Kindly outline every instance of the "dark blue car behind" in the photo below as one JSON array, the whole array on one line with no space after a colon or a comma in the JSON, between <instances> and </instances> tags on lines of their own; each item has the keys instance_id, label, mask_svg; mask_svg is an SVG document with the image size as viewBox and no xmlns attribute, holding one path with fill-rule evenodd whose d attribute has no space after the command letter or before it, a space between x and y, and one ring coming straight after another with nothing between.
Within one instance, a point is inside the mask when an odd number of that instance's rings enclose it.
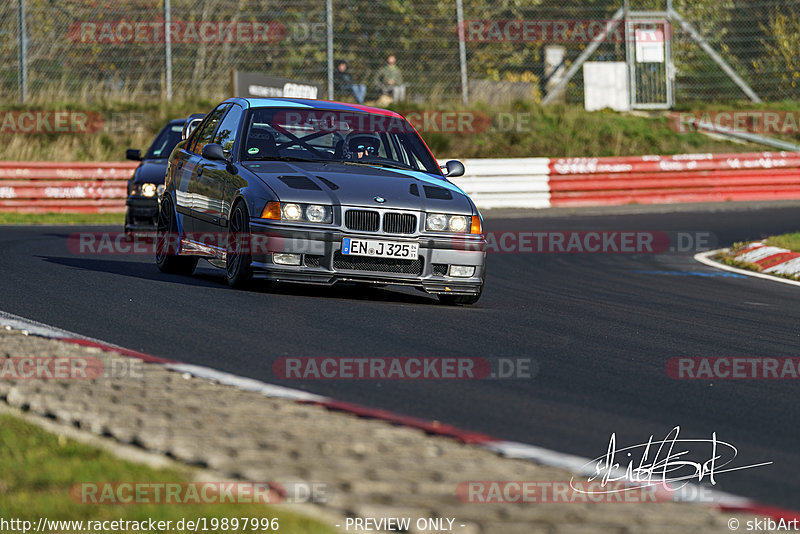
<instances>
[{"instance_id":1,"label":"dark blue car behind","mask_svg":"<svg viewBox=\"0 0 800 534\"><path fill-rule=\"evenodd\" d=\"M153 233L156 229L158 210L158 196L163 189L168 157L182 137L183 128L187 121L203 118L204 114L194 114L189 117L171 120L161 129L143 157L139 149L127 149L125 158L141 162L128 182L127 190L126 213L124 231L128 236L139 233Z\"/></svg>"}]
</instances>

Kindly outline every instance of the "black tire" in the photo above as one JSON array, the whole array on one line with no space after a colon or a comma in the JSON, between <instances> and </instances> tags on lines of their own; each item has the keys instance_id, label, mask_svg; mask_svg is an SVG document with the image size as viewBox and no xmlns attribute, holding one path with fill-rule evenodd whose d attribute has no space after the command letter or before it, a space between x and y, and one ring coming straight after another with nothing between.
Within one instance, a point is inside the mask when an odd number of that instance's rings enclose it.
<instances>
[{"instance_id":1,"label":"black tire","mask_svg":"<svg viewBox=\"0 0 800 534\"><path fill-rule=\"evenodd\" d=\"M244 288L248 285L252 278L250 243L249 215L243 203L237 202L230 214L228 239L226 241L226 278L229 285L234 288Z\"/></svg>"},{"instance_id":2,"label":"black tire","mask_svg":"<svg viewBox=\"0 0 800 534\"><path fill-rule=\"evenodd\" d=\"M191 275L196 268L199 258L191 256L177 256L179 241L176 214L169 196L165 196L161 201L158 218L156 237L156 264L161 272L172 274Z\"/></svg>"}]
</instances>

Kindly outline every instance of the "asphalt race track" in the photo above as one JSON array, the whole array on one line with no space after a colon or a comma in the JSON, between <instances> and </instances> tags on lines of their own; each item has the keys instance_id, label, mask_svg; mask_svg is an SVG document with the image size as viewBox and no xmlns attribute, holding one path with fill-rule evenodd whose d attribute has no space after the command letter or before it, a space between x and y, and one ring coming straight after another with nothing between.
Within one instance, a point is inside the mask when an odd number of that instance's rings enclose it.
<instances>
[{"instance_id":1,"label":"asphalt race track","mask_svg":"<svg viewBox=\"0 0 800 534\"><path fill-rule=\"evenodd\" d=\"M618 448L645 442L652 433L659 440L678 424L683 438L711 439L712 433L739 448L735 466L774 461L770 466L717 474L717 489L776 505L797 509L800 490L800 408L797 380L674 380L665 373L667 359L680 356L797 357L800 344L800 287L752 278L727 275L693 261L693 252L654 254L490 254L486 291L476 307L442 307L435 299L411 290L342 287L326 288L286 285L273 289L257 284L252 291L229 290L221 272L203 263L192 278L159 274L150 256L76 255L67 250L66 237L87 227L1 227L0 232L0 309L128 348L427 419L590 458L605 455L611 433L616 433ZM535 378L507 380L354 380L278 381L273 374L272 361L283 356L478 356L491 359L530 357L539 365ZM487 230L640 230L712 232L720 245L798 229L800 207L745 207L712 213L694 212L504 218L487 217Z\"/></svg>"}]
</instances>

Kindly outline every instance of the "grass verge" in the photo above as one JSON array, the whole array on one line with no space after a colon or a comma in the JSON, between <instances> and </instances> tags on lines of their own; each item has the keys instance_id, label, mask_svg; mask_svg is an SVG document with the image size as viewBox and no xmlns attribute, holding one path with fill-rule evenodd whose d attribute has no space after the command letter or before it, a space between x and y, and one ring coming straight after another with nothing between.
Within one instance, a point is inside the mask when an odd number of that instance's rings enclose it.
<instances>
[{"instance_id":1,"label":"grass verge","mask_svg":"<svg viewBox=\"0 0 800 534\"><path fill-rule=\"evenodd\" d=\"M769 245L788 249L794 252L800 252L800 232L794 232L770 237L764 242Z\"/></svg>"},{"instance_id":2,"label":"grass verge","mask_svg":"<svg viewBox=\"0 0 800 534\"><path fill-rule=\"evenodd\" d=\"M0 212L0 225L118 225L121 227L124 223L125 213L49 213L39 214L8 212Z\"/></svg>"},{"instance_id":3,"label":"grass verge","mask_svg":"<svg viewBox=\"0 0 800 534\"><path fill-rule=\"evenodd\" d=\"M316 521L262 505L252 504L197 505L153 504L135 504L113 505L79 504L70 499L70 487L85 482L191 482L191 472L188 467L184 470L154 469L122 460L106 452L45 431L18 418L5 414L0 415L0 487L0 517L7 520L12 518L31 521L36 525L40 517L55 520L80 520L173 521L173 526L181 519L207 518L209 527L211 518L278 518L279 531L301 534L336 534L334 530ZM225 532L212 529L208 532ZM186 531L171 529L177 533Z\"/></svg>"},{"instance_id":4,"label":"grass verge","mask_svg":"<svg viewBox=\"0 0 800 534\"><path fill-rule=\"evenodd\" d=\"M490 119L491 128L462 133L443 133L437 130L441 124L421 129L420 133L437 157L477 158L482 157L589 157L710 152L740 152L764 150L761 145L739 144L710 138L698 133L680 133L671 128L666 113L619 113L611 111L586 112L581 105L567 104L544 107L532 101L519 101L503 106L487 106L478 102L465 110L454 106L417 105L401 103L390 106L401 113L424 111L431 113L450 111L479 112ZM36 106L0 105L0 111L47 111L70 110L98 113L102 118L102 126L93 133L50 133L40 134L8 133L0 134L0 159L22 161L44 160L53 161L120 161L124 159L126 148L146 149L159 129L170 119L187 116L196 112L207 113L217 102L190 98L181 101L167 102L124 102L102 101L90 105L80 102L56 101Z\"/></svg>"}]
</instances>

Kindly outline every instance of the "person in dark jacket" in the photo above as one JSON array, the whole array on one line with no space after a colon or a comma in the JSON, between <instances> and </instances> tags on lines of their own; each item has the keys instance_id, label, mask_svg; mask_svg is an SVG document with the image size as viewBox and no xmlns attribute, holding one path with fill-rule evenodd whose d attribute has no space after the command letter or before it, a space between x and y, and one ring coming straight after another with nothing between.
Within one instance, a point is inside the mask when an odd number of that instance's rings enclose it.
<instances>
[{"instance_id":1,"label":"person in dark jacket","mask_svg":"<svg viewBox=\"0 0 800 534\"><path fill-rule=\"evenodd\" d=\"M358 104L364 104L366 93L366 86L363 84L356 84L347 70L348 66L346 61L342 60L338 63L336 72L334 74L334 88L337 93L351 92Z\"/></svg>"}]
</instances>

